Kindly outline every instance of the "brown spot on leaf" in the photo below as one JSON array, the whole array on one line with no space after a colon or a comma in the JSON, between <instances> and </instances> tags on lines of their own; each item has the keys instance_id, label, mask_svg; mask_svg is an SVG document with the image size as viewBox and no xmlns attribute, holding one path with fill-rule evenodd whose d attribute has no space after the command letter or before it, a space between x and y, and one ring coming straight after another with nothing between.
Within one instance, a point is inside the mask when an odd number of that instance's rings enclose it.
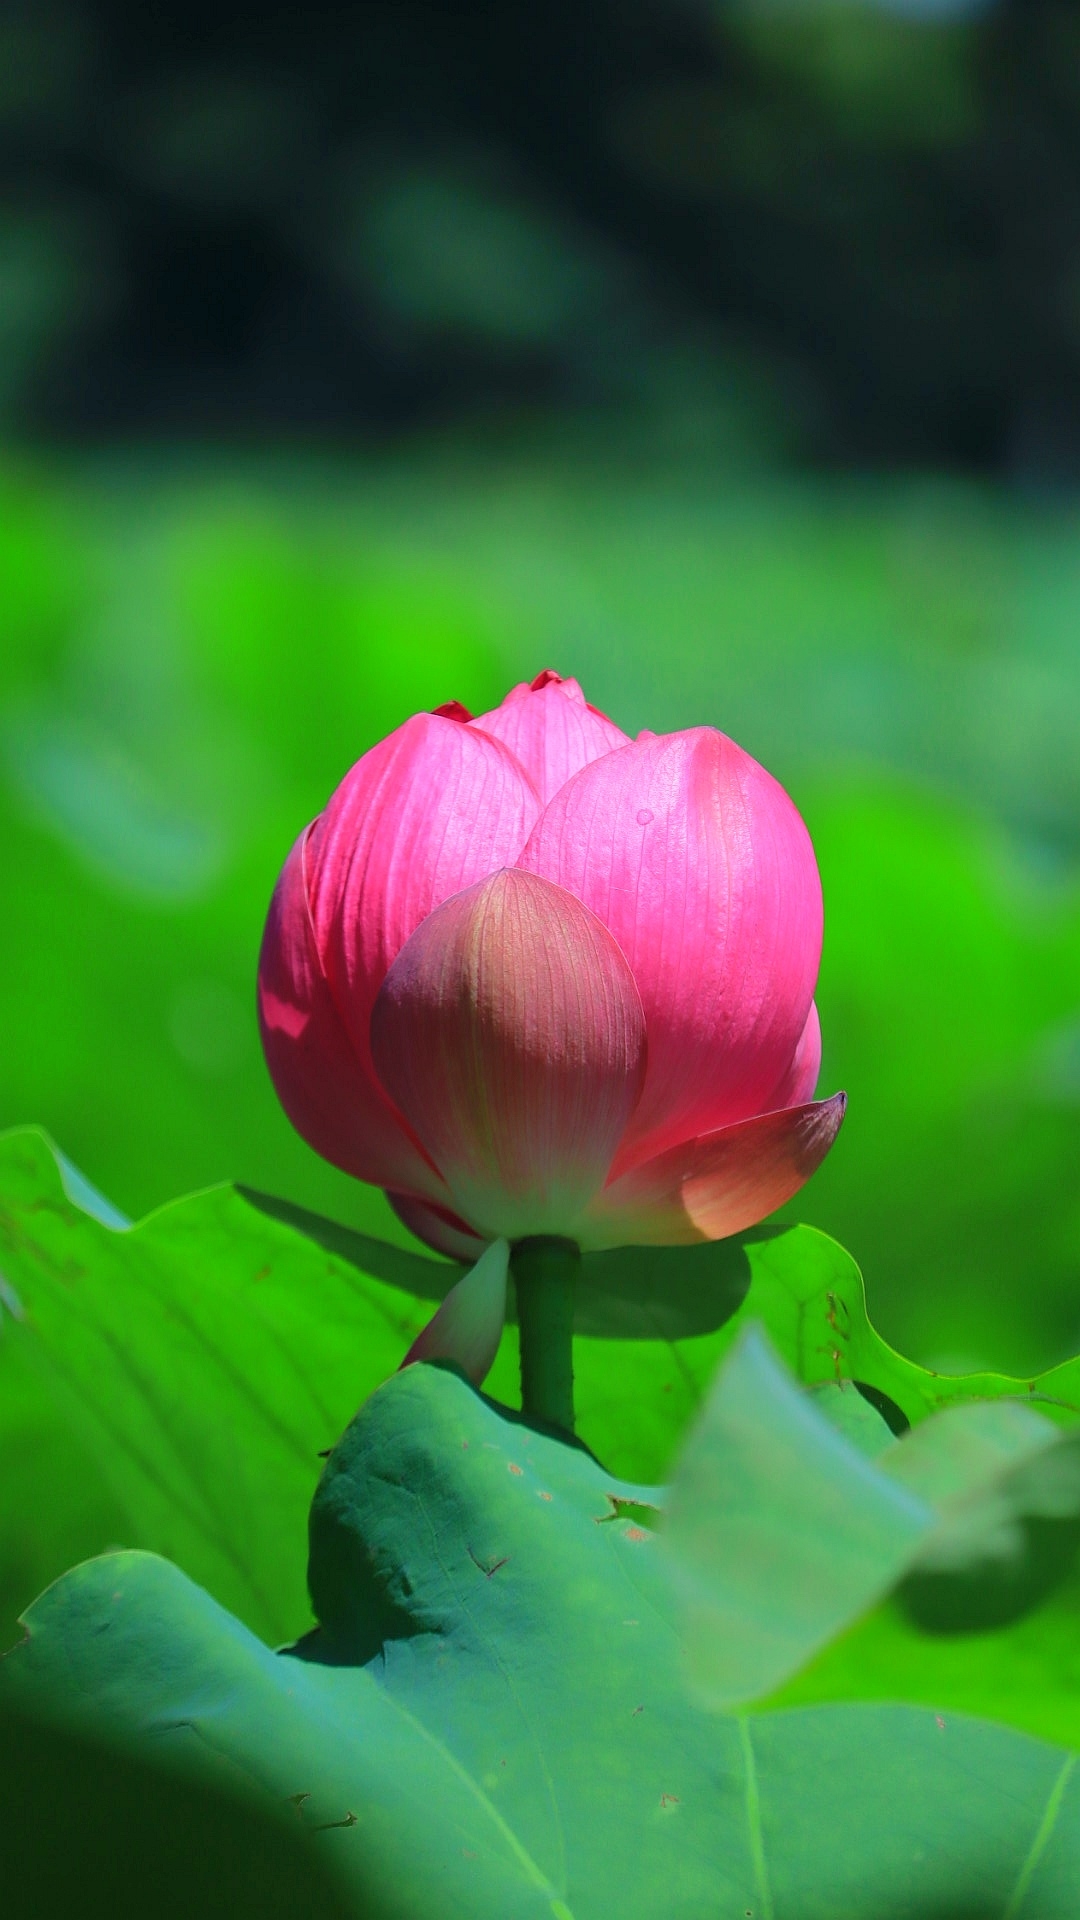
<instances>
[{"instance_id":1,"label":"brown spot on leaf","mask_svg":"<svg viewBox=\"0 0 1080 1920\"><path fill-rule=\"evenodd\" d=\"M827 1321L839 1339L843 1340L848 1337L848 1330L850 1323L850 1315L846 1303L834 1291L830 1290L825 1294L828 1304L826 1315ZM842 1314L844 1324L839 1323Z\"/></svg>"}]
</instances>

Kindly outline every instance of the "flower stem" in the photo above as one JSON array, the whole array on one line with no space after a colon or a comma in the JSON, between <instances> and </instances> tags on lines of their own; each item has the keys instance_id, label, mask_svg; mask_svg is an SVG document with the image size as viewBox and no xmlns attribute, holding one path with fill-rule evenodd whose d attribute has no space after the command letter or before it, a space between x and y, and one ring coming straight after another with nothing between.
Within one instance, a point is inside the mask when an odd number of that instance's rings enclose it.
<instances>
[{"instance_id":1,"label":"flower stem","mask_svg":"<svg viewBox=\"0 0 1080 1920\"><path fill-rule=\"evenodd\" d=\"M517 1301L523 1412L549 1425L574 1434L573 1365L574 1296L581 1258L579 1247L569 1240L538 1236L522 1240L514 1246L511 1258Z\"/></svg>"}]
</instances>

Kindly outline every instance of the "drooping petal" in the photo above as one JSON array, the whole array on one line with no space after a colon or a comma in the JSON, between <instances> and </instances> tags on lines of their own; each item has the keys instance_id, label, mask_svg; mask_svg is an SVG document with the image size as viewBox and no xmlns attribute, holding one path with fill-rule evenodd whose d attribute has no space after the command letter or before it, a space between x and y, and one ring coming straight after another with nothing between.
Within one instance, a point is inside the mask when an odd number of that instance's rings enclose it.
<instances>
[{"instance_id":1,"label":"drooping petal","mask_svg":"<svg viewBox=\"0 0 1080 1920\"><path fill-rule=\"evenodd\" d=\"M474 1262L484 1250L485 1241L447 1208L390 1191L385 1195L393 1210L411 1232L437 1251L458 1261Z\"/></svg>"},{"instance_id":2,"label":"drooping petal","mask_svg":"<svg viewBox=\"0 0 1080 1920\"><path fill-rule=\"evenodd\" d=\"M645 1061L644 1018L630 969L610 934L580 902L538 877L509 868L435 908L411 936L388 973L372 1013L371 1042L376 1071L448 1182L452 1210L485 1237L574 1233L583 1209L603 1184L642 1085Z\"/></svg>"},{"instance_id":3,"label":"drooping petal","mask_svg":"<svg viewBox=\"0 0 1080 1920\"><path fill-rule=\"evenodd\" d=\"M529 685L522 683L512 688L498 708L476 718L471 724L476 729L503 741L529 773L545 803L574 773L614 749L628 744L628 736L603 714L588 704L576 679L565 679L549 670L541 674Z\"/></svg>"},{"instance_id":4,"label":"drooping petal","mask_svg":"<svg viewBox=\"0 0 1080 1920\"><path fill-rule=\"evenodd\" d=\"M846 1095L838 1094L828 1100L759 1115L679 1146L635 1167L610 1183L593 1204L580 1243L592 1250L622 1244L677 1245L724 1238L753 1226L791 1198L819 1166L834 1141L846 1110Z\"/></svg>"},{"instance_id":5,"label":"drooping petal","mask_svg":"<svg viewBox=\"0 0 1080 1920\"><path fill-rule=\"evenodd\" d=\"M402 1369L418 1361L444 1359L456 1362L477 1387L481 1386L496 1357L505 1321L509 1248L506 1239L497 1239L489 1245L468 1273L450 1291L435 1314L412 1345L401 1364Z\"/></svg>"},{"instance_id":6,"label":"drooping petal","mask_svg":"<svg viewBox=\"0 0 1080 1920\"><path fill-rule=\"evenodd\" d=\"M445 715L418 714L365 754L339 786L312 832L308 853L308 888L317 950L361 1066L370 1071L370 1016L375 997L389 966L415 928L437 903L516 859L540 807L529 777L503 744Z\"/></svg>"},{"instance_id":7,"label":"drooping petal","mask_svg":"<svg viewBox=\"0 0 1080 1920\"><path fill-rule=\"evenodd\" d=\"M441 1181L374 1076L361 1067L318 961L309 915L305 879L306 831L293 847L275 889L264 934L258 970L257 1005L263 1047L274 1086L290 1120L307 1142L327 1159L358 1179L437 1197L444 1193Z\"/></svg>"},{"instance_id":8,"label":"drooping petal","mask_svg":"<svg viewBox=\"0 0 1080 1920\"><path fill-rule=\"evenodd\" d=\"M818 970L822 929L821 889L810 837L791 800L771 776L733 742L709 728L631 743L574 775L545 808L517 864L568 888L603 920L629 961L645 1008L649 1049L648 1079L620 1158L620 1167L762 1110L789 1066L808 1017Z\"/></svg>"},{"instance_id":9,"label":"drooping petal","mask_svg":"<svg viewBox=\"0 0 1080 1920\"><path fill-rule=\"evenodd\" d=\"M766 1112L803 1104L812 1100L820 1072L822 1049L820 1022L816 1004L812 1002L807 1021L790 1064L781 1081L763 1105Z\"/></svg>"}]
</instances>

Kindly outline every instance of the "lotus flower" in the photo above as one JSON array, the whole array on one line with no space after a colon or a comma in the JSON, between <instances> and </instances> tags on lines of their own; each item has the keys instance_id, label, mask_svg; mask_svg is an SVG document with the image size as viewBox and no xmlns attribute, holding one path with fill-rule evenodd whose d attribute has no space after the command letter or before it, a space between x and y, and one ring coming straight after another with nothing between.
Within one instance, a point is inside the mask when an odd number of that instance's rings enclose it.
<instances>
[{"instance_id":1,"label":"lotus flower","mask_svg":"<svg viewBox=\"0 0 1080 1920\"><path fill-rule=\"evenodd\" d=\"M457 704L411 718L362 757L291 851L273 897L260 960L258 1013L273 1083L293 1124L318 1152L354 1176L383 1187L407 1225L437 1250L474 1260L489 1242L555 1234L589 1250L627 1243L678 1244L724 1237L751 1226L791 1197L823 1159L843 1119L844 1095L814 1103L821 1039L813 1000L822 938L822 895L811 841L795 806L774 779L733 741L709 727L631 740L586 701L577 682L546 672L476 719Z\"/></svg>"}]
</instances>

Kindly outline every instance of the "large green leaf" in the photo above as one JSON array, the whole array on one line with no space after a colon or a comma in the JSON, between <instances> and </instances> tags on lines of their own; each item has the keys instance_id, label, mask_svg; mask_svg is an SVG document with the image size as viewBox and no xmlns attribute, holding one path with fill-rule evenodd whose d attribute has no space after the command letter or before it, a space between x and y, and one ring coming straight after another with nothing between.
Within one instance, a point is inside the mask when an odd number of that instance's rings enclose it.
<instances>
[{"instance_id":1,"label":"large green leaf","mask_svg":"<svg viewBox=\"0 0 1080 1920\"><path fill-rule=\"evenodd\" d=\"M743 1718L709 1715L680 1686L680 1643L661 1539L614 1510L647 1491L612 1479L583 1449L530 1430L441 1368L419 1366L395 1378L370 1399L332 1456L312 1510L310 1580L321 1626L289 1654L274 1654L172 1566L146 1554L113 1555L76 1569L30 1609L27 1640L0 1667L0 1699L90 1737L107 1730L137 1758L205 1784L225 1775L294 1815L364 1920L540 1920L697 1920L705 1913L769 1915L775 1920L925 1920L928 1914L1071 1920L1080 1865L1080 1789L1071 1755L1001 1728L906 1707L829 1707ZM23 1821L9 1837L9 1859L27 1846ZM63 1793L63 1772L50 1783L49 1806Z\"/></svg>"}]
</instances>

